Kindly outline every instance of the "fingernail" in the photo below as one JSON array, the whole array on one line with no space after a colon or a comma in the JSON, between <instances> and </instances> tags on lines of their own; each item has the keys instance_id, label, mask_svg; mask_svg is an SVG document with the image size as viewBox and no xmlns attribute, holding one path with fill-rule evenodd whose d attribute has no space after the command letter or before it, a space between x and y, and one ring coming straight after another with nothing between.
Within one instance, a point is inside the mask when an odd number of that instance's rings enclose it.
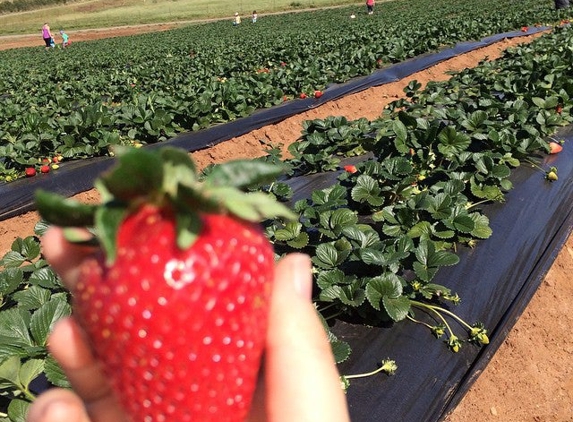
<instances>
[{"instance_id":1,"label":"fingernail","mask_svg":"<svg viewBox=\"0 0 573 422\"><path fill-rule=\"evenodd\" d=\"M291 257L291 264L293 283L296 293L300 296L306 299L310 299L312 294L312 267L310 259L308 255L295 253Z\"/></svg>"},{"instance_id":2,"label":"fingernail","mask_svg":"<svg viewBox=\"0 0 573 422\"><path fill-rule=\"evenodd\" d=\"M84 416L85 414L83 410L78 403L66 398L57 398L44 404L44 405L39 412L42 418L41 421L58 421L65 420L69 422L79 422L85 420Z\"/></svg>"}]
</instances>

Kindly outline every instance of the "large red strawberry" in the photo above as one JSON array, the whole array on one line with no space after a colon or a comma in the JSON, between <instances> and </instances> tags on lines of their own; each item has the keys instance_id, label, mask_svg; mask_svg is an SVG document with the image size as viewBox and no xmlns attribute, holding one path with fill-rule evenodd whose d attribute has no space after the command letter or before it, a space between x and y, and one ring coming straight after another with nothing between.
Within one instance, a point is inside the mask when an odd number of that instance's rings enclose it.
<instances>
[{"instance_id":1,"label":"large red strawberry","mask_svg":"<svg viewBox=\"0 0 573 422\"><path fill-rule=\"evenodd\" d=\"M46 220L59 225L81 226L95 222L94 230L102 245L101 255L83 264L79 283L73 292L74 314L88 333L97 357L102 361L116 393L133 422L188 421L243 421L247 415L254 390L266 333L268 302L274 265L274 251L256 221L269 216L291 216L289 211L261 193L244 194L238 189L252 186L256 180L276 178L277 169L263 163L231 163L217 167L201 183L186 152L164 147L159 154L135 149L120 154L118 166L100 179L97 185L105 202L99 206L80 204L43 192L37 192L38 210Z\"/></svg>"}]
</instances>

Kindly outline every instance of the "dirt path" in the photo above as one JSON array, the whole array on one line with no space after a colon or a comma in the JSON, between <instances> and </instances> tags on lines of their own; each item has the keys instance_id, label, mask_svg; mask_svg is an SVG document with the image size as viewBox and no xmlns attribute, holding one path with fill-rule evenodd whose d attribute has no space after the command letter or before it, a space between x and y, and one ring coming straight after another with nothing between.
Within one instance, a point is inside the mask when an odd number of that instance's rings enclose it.
<instances>
[{"instance_id":1,"label":"dirt path","mask_svg":"<svg viewBox=\"0 0 573 422\"><path fill-rule=\"evenodd\" d=\"M573 421L573 338L570 333L573 322L573 285L570 281L573 270L573 235L563 248L541 286L522 316L488 366L446 422L562 422ZM333 115L343 115L351 119L362 117L374 119L386 104L402 96L404 87L410 80L415 79L424 84L433 80L445 80L449 78L448 72L476 66L483 58L495 59L508 47L530 40L534 37L521 37L501 42L449 60L411 76L406 80L374 88L326 104L303 114L292 117L278 124L265 127L205 150L194 153L193 157L200 166L235 158L252 158L263 154L260 140L265 140L275 145L282 144L284 149L298 138L303 120L327 117ZM36 213L29 213L0 223L0 255L7 251L14 238L32 234L33 226L38 219ZM103 30L85 32L86 39L104 38L107 33ZM77 195L82 200L93 200L97 196L91 191ZM170 29L153 27L145 30L157 30ZM127 34L139 33L133 27ZM114 36L119 36L118 30L114 30Z\"/></svg>"},{"instance_id":2,"label":"dirt path","mask_svg":"<svg viewBox=\"0 0 573 422\"><path fill-rule=\"evenodd\" d=\"M152 24L132 26L126 26L113 28L93 29L78 30L72 31L67 31L72 43L106 38L126 36L141 34L151 32L158 32L176 28L187 23L162 23L160 24ZM42 47L44 46L40 31L38 34L16 35L12 35L0 36L0 50L5 50L26 47Z\"/></svg>"}]
</instances>

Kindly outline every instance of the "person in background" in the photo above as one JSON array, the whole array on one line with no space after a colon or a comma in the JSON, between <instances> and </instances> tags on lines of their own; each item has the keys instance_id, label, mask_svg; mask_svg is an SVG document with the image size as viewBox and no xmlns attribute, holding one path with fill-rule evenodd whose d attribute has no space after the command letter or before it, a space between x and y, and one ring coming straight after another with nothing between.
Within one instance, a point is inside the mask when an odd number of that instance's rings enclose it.
<instances>
[{"instance_id":1,"label":"person in background","mask_svg":"<svg viewBox=\"0 0 573 422\"><path fill-rule=\"evenodd\" d=\"M374 14L373 13L375 2L375 0L366 0L367 12L370 15Z\"/></svg>"},{"instance_id":2,"label":"person in background","mask_svg":"<svg viewBox=\"0 0 573 422\"><path fill-rule=\"evenodd\" d=\"M62 29L59 31L62 38L62 48L66 48L68 46L68 42L69 36L65 33L63 29Z\"/></svg>"},{"instance_id":3,"label":"person in background","mask_svg":"<svg viewBox=\"0 0 573 422\"><path fill-rule=\"evenodd\" d=\"M45 43L45 49L48 50L52 47L52 48L56 45L53 45L53 36L50 29L48 23L45 23L42 28L42 36Z\"/></svg>"},{"instance_id":4,"label":"person in background","mask_svg":"<svg viewBox=\"0 0 573 422\"><path fill-rule=\"evenodd\" d=\"M252 17L252 23L256 23L258 15L257 14L256 9L254 12L253 10Z\"/></svg>"},{"instance_id":5,"label":"person in background","mask_svg":"<svg viewBox=\"0 0 573 422\"><path fill-rule=\"evenodd\" d=\"M241 21L241 18L238 12L236 12L234 16L233 25L236 26L240 25Z\"/></svg>"}]
</instances>

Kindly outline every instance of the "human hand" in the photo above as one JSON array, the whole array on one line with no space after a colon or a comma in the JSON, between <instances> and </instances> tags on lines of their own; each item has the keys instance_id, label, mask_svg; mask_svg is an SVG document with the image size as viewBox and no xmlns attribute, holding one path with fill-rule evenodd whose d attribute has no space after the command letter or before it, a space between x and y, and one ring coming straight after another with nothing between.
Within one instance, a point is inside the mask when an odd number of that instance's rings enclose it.
<instances>
[{"instance_id":1,"label":"human hand","mask_svg":"<svg viewBox=\"0 0 573 422\"><path fill-rule=\"evenodd\" d=\"M303 254L291 254L277 264L271 302L268 331L262 373L252 406L248 422L322 422L340 422L349 421L345 397L340 385L338 374L325 333L310 299L312 284L310 259ZM52 389L40 395L30 408L27 422L120 422L128 420L114 396L100 365L94 358L84 334L73 318L64 318L57 323L49 339L49 348L64 370L74 390ZM94 252L92 248L71 244L64 239L61 228L51 228L42 239L44 256L61 276L67 287L72 288L78 279L80 263Z\"/></svg>"}]
</instances>

